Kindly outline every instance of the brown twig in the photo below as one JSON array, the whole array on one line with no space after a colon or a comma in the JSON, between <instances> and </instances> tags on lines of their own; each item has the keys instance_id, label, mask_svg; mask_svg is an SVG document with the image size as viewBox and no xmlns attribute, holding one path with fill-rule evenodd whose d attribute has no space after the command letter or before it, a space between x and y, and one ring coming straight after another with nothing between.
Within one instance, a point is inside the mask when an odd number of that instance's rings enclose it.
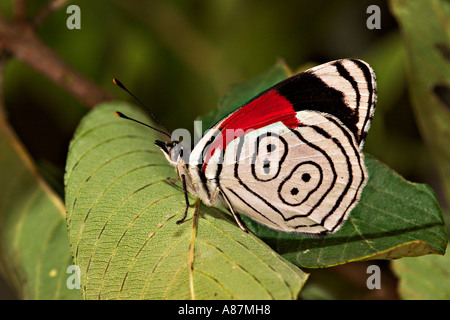
<instances>
[{"instance_id":1,"label":"brown twig","mask_svg":"<svg viewBox=\"0 0 450 320\"><path fill-rule=\"evenodd\" d=\"M94 83L86 78L60 58L54 51L43 43L36 35L31 25L25 24L11 24L0 17L0 49L10 53L14 57L30 66L66 90L88 107L92 107L101 102L112 99L110 96Z\"/></svg>"},{"instance_id":2,"label":"brown twig","mask_svg":"<svg viewBox=\"0 0 450 320\"><path fill-rule=\"evenodd\" d=\"M46 6L37 14L33 22L33 26L36 27L40 26L47 17L53 12L57 10L68 2L70 1L68 0L50 0Z\"/></svg>"}]
</instances>

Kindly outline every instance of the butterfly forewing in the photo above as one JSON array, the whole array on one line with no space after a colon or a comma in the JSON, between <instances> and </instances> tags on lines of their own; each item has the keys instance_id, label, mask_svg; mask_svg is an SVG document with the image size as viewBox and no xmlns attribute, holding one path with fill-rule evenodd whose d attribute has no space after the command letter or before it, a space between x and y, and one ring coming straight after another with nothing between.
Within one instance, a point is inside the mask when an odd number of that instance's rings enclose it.
<instances>
[{"instance_id":1,"label":"butterfly forewing","mask_svg":"<svg viewBox=\"0 0 450 320\"><path fill-rule=\"evenodd\" d=\"M355 136L360 147L362 149L374 113L376 101L376 78L374 72L366 62L360 60L348 59L346 60L340 60L321 65L311 69L309 71L321 80L328 87L336 90L342 94L342 101L348 109L353 110L352 122L356 121L355 125L356 127ZM349 122L351 128L354 125ZM338 109L336 113L340 113Z\"/></svg>"}]
</instances>

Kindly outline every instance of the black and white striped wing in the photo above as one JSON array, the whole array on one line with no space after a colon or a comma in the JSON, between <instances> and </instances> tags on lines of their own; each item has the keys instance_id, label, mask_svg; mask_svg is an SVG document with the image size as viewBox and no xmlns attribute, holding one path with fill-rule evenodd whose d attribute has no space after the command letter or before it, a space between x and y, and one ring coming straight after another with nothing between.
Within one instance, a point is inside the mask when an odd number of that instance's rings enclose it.
<instances>
[{"instance_id":1,"label":"black and white striped wing","mask_svg":"<svg viewBox=\"0 0 450 320\"><path fill-rule=\"evenodd\" d=\"M365 62L361 60L351 59L342 59L323 64L291 77L281 82L275 86L280 93L293 104L295 111L310 110L330 114L337 118L353 133L360 148L362 148L370 126L375 109L377 95L376 86L376 77L372 68Z\"/></svg>"},{"instance_id":2,"label":"black and white striped wing","mask_svg":"<svg viewBox=\"0 0 450 320\"><path fill-rule=\"evenodd\" d=\"M336 231L347 218L351 210L358 202L366 181L367 174L357 141L349 130L334 116L308 111L300 111L297 116L302 124L296 129L290 129L278 124L254 131L234 141L227 149L224 155L224 162L217 182L236 211L274 229L282 231L322 235Z\"/></svg>"},{"instance_id":3,"label":"black and white striped wing","mask_svg":"<svg viewBox=\"0 0 450 320\"><path fill-rule=\"evenodd\" d=\"M344 60L339 60L318 66L308 71L317 77L327 86L336 90L342 94L342 100L346 107L353 110L353 123L348 123L351 130L354 124L356 127L355 136L361 150L366 138L374 114L377 96L376 85L376 76L372 69L366 62L354 59L346 59Z\"/></svg>"}]
</instances>

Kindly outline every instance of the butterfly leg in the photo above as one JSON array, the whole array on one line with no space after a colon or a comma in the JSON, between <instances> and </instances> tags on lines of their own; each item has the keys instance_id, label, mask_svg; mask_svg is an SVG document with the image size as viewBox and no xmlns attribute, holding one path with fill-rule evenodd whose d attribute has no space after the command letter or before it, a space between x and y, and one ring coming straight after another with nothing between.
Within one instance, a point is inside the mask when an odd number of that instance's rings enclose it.
<instances>
[{"instance_id":1,"label":"butterfly leg","mask_svg":"<svg viewBox=\"0 0 450 320\"><path fill-rule=\"evenodd\" d=\"M188 193L186 185L186 180L185 175L181 175L182 185L183 183L183 188L185 199L186 206L184 214L183 218L179 220L175 223L179 224L184 222L187 216L187 213L189 208L189 204Z\"/></svg>"},{"instance_id":2,"label":"butterfly leg","mask_svg":"<svg viewBox=\"0 0 450 320\"><path fill-rule=\"evenodd\" d=\"M219 186L219 188L220 192L228 206L232 214L241 230L247 233L248 233L248 231L245 226L244 224L236 213L235 213L233 208L229 200L225 194Z\"/></svg>"}]
</instances>

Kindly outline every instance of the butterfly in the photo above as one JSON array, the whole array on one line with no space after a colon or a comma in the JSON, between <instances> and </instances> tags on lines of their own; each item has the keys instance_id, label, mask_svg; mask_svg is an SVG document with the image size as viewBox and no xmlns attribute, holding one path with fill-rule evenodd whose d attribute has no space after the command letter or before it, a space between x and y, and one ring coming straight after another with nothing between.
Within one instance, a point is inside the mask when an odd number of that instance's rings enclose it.
<instances>
[{"instance_id":1,"label":"butterfly","mask_svg":"<svg viewBox=\"0 0 450 320\"><path fill-rule=\"evenodd\" d=\"M224 206L229 209L241 229L247 231L238 214L242 214L259 223L279 231L321 236L336 232L343 224L359 200L368 178L362 150L374 114L377 95L375 72L365 61L354 59L342 59L320 65L290 77L272 86L226 116L211 127L190 151L177 140L155 142L171 165L175 167L185 193L186 207L183 218L178 223L185 221L189 206L187 191L199 198L208 206ZM113 81L131 94L117 79ZM138 122L116 111L118 116ZM151 127L170 137L167 132Z\"/></svg>"}]
</instances>

